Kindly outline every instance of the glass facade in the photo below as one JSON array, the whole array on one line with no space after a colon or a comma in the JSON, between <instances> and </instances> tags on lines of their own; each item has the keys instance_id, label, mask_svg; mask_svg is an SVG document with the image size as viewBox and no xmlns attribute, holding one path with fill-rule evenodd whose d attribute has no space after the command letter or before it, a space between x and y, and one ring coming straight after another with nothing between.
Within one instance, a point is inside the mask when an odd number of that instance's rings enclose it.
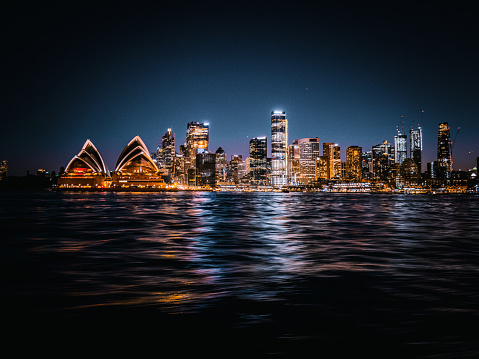
<instances>
[{"instance_id":1,"label":"glass facade","mask_svg":"<svg viewBox=\"0 0 479 359\"><path fill-rule=\"evenodd\" d=\"M271 185L275 187L280 187L288 184L288 124L285 113L280 111L273 111L271 114L271 163L272 166L271 171Z\"/></svg>"},{"instance_id":2,"label":"glass facade","mask_svg":"<svg viewBox=\"0 0 479 359\"><path fill-rule=\"evenodd\" d=\"M257 137L250 140L249 146L250 160L250 169L251 185L266 185L267 177L267 137Z\"/></svg>"}]
</instances>

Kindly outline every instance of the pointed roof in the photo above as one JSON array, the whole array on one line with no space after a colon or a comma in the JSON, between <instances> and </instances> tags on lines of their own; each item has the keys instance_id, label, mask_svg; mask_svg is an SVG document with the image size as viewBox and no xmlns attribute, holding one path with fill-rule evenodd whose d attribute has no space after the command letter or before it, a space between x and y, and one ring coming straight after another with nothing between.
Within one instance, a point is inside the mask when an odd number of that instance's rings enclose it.
<instances>
[{"instance_id":1,"label":"pointed roof","mask_svg":"<svg viewBox=\"0 0 479 359\"><path fill-rule=\"evenodd\" d=\"M121 153L117 161L115 168L115 172L120 172L125 165L131 161L136 158L141 157L149 163L152 167L158 171L158 169L156 165L150 156L147 147L139 136L135 136L125 147Z\"/></svg>"},{"instance_id":2,"label":"pointed roof","mask_svg":"<svg viewBox=\"0 0 479 359\"><path fill-rule=\"evenodd\" d=\"M69 163L66 168L66 172L71 171L71 165L77 160L82 162L95 173L100 173L107 174L109 173L108 169L103 160L99 152L93 144L88 138L80 151L76 156L75 155Z\"/></svg>"}]
</instances>

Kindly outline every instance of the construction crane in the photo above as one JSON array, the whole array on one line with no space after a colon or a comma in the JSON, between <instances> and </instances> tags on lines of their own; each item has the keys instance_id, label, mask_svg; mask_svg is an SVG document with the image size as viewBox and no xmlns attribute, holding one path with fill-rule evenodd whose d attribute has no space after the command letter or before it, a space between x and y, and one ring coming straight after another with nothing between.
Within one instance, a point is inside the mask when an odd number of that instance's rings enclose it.
<instances>
[{"instance_id":1,"label":"construction crane","mask_svg":"<svg viewBox=\"0 0 479 359\"><path fill-rule=\"evenodd\" d=\"M453 148L457 138L457 136L460 130L460 128L459 126L457 131L453 142L451 142L451 152Z\"/></svg>"}]
</instances>

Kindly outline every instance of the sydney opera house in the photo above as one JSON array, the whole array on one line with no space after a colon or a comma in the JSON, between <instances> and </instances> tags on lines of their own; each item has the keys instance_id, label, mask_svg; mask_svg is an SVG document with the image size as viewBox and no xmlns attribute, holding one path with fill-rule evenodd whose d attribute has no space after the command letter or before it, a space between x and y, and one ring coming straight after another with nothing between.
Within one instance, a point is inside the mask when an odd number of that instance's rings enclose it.
<instances>
[{"instance_id":1,"label":"sydney opera house","mask_svg":"<svg viewBox=\"0 0 479 359\"><path fill-rule=\"evenodd\" d=\"M139 136L136 136L128 143L121 153L117 161L114 172L110 173L99 152L90 140L86 141L82 149L70 162L66 168L64 174L58 179L58 188L61 189L73 190L77 189L84 190L88 189L109 190L149 190L153 191L162 190L173 190L177 188L175 184L166 183L160 173L158 168L150 156L146 146Z\"/></svg>"}]
</instances>

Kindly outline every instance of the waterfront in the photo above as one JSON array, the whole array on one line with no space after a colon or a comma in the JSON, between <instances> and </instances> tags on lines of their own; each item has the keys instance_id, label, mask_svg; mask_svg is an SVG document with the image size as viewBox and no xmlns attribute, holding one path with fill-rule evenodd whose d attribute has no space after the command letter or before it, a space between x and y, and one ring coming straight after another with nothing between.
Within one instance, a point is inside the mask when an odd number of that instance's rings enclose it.
<instances>
[{"instance_id":1,"label":"waterfront","mask_svg":"<svg viewBox=\"0 0 479 359\"><path fill-rule=\"evenodd\" d=\"M392 357L473 357L479 354L479 343L475 329L479 323L478 269L479 195L417 195L249 192L94 193L6 191L0 193L2 265L2 327L14 333L74 333L86 326L89 332L119 333L155 338L157 344L187 343L174 348L179 352L186 351L211 353L226 345L230 354L286 354L333 350L338 354L345 352Z\"/></svg>"}]
</instances>

